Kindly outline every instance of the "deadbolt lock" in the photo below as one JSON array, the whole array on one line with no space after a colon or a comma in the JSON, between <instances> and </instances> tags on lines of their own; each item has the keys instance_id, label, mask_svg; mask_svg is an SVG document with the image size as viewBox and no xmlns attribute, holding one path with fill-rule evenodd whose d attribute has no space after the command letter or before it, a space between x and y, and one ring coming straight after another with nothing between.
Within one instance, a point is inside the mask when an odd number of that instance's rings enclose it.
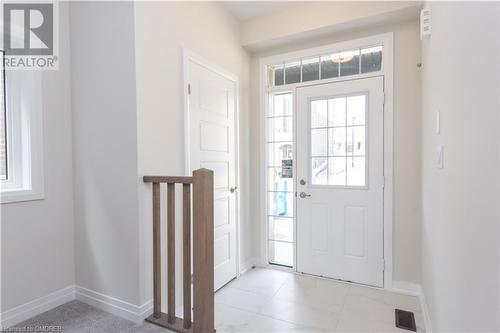
<instances>
[{"instance_id":1,"label":"deadbolt lock","mask_svg":"<svg viewBox=\"0 0 500 333\"><path fill-rule=\"evenodd\" d=\"M300 185L305 185L306 183L307 182L303 179L300 180Z\"/></svg>"}]
</instances>

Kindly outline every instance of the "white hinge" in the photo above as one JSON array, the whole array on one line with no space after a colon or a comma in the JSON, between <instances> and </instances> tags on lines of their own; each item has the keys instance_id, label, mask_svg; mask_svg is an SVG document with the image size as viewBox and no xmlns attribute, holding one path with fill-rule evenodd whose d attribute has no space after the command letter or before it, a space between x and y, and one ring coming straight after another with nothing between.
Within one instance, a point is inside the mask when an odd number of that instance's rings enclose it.
<instances>
[{"instance_id":1,"label":"white hinge","mask_svg":"<svg viewBox=\"0 0 500 333\"><path fill-rule=\"evenodd\" d=\"M386 266L385 263L385 259L382 259L382 271L385 271Z\"/></svg>"},{"instance_id":2,"label":"white hinge","mask_svg":"<svg viewBox=\"0 0 500 333\"><path fill-rule=\"evenodd\" d=\"M386 95L384 91L382 94L382 99L384 107L385 106L386 100Z\"/></svg>"},{"instance_id":3,"label":"white hinge","mask_svg":"<svg viewBox=\"0 0 500 333\"><path fill-rule=\"evenodd\" d=\"M385 177L385 176L382 176L382 188L385 188L385 182L386 184Z\"/></svg>"},{"instance_id":4,"label":"white hinge","mask_svg":"<svg viewBox=\"0 0 500 333\"><path fill-rule=\"evenodd\" d=\"M192 85L188 84L188 93L190 96L191 92L191 86Z\"/></svg>"}]
</instances>

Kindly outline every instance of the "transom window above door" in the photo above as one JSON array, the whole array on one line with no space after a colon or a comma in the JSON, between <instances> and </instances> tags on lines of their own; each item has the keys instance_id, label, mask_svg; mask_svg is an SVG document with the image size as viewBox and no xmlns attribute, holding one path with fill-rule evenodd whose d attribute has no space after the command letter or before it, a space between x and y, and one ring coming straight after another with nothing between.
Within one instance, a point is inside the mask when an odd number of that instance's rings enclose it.
<instances>
[{"instance_id":1,"label":"transom window above door","mask_svg":"<svg viewBox=\"0 0 500 333\"><path fill-rule=\"evenodd\" d=\"M366 112L367 97L365 93L354 95L309 101L310 117L310 167L311 184L316 185L345 186L352 187L366 187L366 133L367 129Z\"/></svg>"},{"instance_id":2,"label":"transom window above door","mask_svg":"<svg viewBox=\"0 0 500 333\"><path fill-rule=\"evenodd\" d=\"M382 46L376 46L364 48L356 49L340 52L292 60L282 63L268 66L268 84L270 87L279 86L304 82L321 80L353 75L377 72L381 71L382 67L382 54L383 50Z\"/></svg>"}]
</instances>

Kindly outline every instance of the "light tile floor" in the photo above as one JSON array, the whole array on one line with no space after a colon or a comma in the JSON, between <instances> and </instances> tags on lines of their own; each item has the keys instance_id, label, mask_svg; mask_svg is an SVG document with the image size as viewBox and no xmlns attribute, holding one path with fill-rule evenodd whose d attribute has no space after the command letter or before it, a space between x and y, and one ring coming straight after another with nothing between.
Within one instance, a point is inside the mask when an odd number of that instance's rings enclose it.
<instances>
[{"instance_id":1,"label":"light tile floor","mask_svg":"<svg viewBox=\"0 0 500 333\"><path fill-rule=\"evenodd\" d=\"M424 332L423 321L418 298L397 294L378 289L340 282L333 280L268 269L253 269L227 285L215 294L216 327L218 333L229 332L341 332L409 332L395 327L394 309L398 308L415 312L418 332ZM78 301L72 301L17 325L18 328L50 325L61 326L64 333L108 333L171 332L147 322L136 324Z\"/></svg>"},{"instance_id":2,"label":"light tile floor","mask_svg":"<svg viewBox=\"0 0 500 333\"><path fill-rule=\"evenodd\" d=\"M397 308L414 312L418 331L424 332L423 318L418 298L394 293L383 290L316 277L269 269L254 269L234 280L217 292L215 298L216 324L217 332L410 332L395 327L394 311Z\"/></svg>"}]
</instances>

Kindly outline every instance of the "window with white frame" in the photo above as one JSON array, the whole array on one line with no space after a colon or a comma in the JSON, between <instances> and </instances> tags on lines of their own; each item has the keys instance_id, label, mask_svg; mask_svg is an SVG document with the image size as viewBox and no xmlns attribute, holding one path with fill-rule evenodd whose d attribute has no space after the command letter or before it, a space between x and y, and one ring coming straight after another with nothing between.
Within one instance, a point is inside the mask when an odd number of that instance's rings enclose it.
<instances>
[{"instance_id":1,"label":"window with white frame","mask_svg":"<svg viewBox=\"0 0 500 333\"><path fill-rule=\"evenodd\" d=\"M5 68L4 52L1 51L2 62L0 77L1 84L0 135L0 202L4 203L42 199L43 193L42 148L42 124L41 111L42 107L41 84L41 72L34 70L10 70Z\"/></svg>"},{"instance_id":2,"label":"window with white frame","mask_svg":"<svg viewBox=\"0 0 500 333\"><path fill-rule=\"evenodd\" d=\"M310 136L311 184L316 185L324 185L361 187L366 186L366 133L367 129L366 116L366 104L367 98L365 94L358 94L349 96L338 96L334 98L314 100L310 101Z\"/></svg>"},{"instance_id":3,"label":"window with white frame","mask_svg":"<svg viewBox=\"0 0 500 333\"><path fill-rule=\"evenodd\" d=\"M6 121L6 109L5 82L4 55L4 51L0 51L1 60L1 64L0 66L1 70L0 75L0 120L0 180L3 181L8 179L8 169L7 162L8 158L7 154Z\"/></svg>"},{"instance_id":4,"label":"window with white frame","mask_svg":"<svg viewBox=\"0 0 500 333\"><path fill-rule=\"evenodd\" d=\"M329 79L338 77L369 73L381 71L382 67L382 58L383 46L373 46L334 53L330 54L326 54L287 61L286 62L268 66L268 85L272 87L311 81Z\"/></svg>"},{"instance_id":5,"label":"window with white frame","mask_svg":"<svg viewBox=\"0 0 500 333\"><path fill-rule=\"evenodd\" d=\"M293 241L294 237L293 226L293 207L294 203L293 166L293 94L289 92L271 94L269 101L269 112L266 117L268 158L267 159L268 182L267 186L268 206L267 216L268 220L268 237L269 263L285 266L293 267Z\"/></svg>"}]
</instances>

